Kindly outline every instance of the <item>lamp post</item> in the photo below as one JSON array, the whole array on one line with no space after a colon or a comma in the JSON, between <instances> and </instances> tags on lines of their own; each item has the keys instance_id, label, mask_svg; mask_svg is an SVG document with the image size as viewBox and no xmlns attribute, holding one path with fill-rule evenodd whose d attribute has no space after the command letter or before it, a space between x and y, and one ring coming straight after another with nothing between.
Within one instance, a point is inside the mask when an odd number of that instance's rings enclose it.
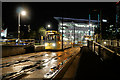
<instances>
[{"instance_id":1,"label":"lamp post","mask_svg":"<svg viewBox=\"0 0 120 80\"><path fill-rule=\"evenodd\" d=\"M63 36L64 38L63 33L63 16L62 19L62 51L63 49Z\"/></svg>"},{"instance_id":2,"label":"lamp post","mask_svg":"<svg viewBox=\"0 0 120 80\"><path fill-rule=\"evenodd\" d=\"M97 12L97 17L98 15L97 19L98 17L98 22L97 27L98 25L97 29L98 27L100 32L96 34L100 34L98 35L96 37L96 41L97 43L98 37L99 35L100 42L102 38L101 29L102 31L102 12L101 11L103 10L99 9L95 9L91 11L93 12Z\"/></svg>"},{"instance_id":3,"label":"lamp post","mask_svg":"<svg viewBox=\"0 0 120 80\"><path fill-rule=\"evenodd\" d=\"M90 35L90 27L91 27L90 23L91 17L89 13L89 37Z\"/></svg>"},{"instance_id":4,"label":"lamp post","mask_svg":"<svg viewBox=\"0 0 120 80\"><path fill-rule=\"evenodd\" d=\"M18 42L20 39L20 19L21 15L25 16L26 15L26 11L22 11L18 13Z\"/></svg>"},{"instance_id":5,"label":"lamp post","mask_svg":"<svg viewBox=\"0 0 120 80\"><path fill-rule=\"evenodd\" d=\"M73 32L74 36L73 34L74 38L73 43L73 48L75 45L75 24L72 20L72 24L74 29L74 34Z\"/></svg>"}]
</instances>

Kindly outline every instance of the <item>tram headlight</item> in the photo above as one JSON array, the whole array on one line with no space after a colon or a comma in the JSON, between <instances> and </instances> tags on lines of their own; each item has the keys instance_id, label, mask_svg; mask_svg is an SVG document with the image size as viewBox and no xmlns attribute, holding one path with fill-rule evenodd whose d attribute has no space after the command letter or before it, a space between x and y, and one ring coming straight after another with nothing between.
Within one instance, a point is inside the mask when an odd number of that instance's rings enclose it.
<instances>
[{"instance_id":1,"label":"tram headlight","mask_svg":"<svg viewBox=\"0 0 120 80\"><path fill-rule=\"evenodd\" d=\"M55 42L54 44L53 42L52 46L56 46Z\"/></svg>"},{"instance_id":2,"label":"tram headlight","mask_svg":"<svg viewBox=\"0 0 120 80\"><path fill-rule=\"evenodd\" d=\"M47 43L45 43L45 46L47 46Z\"/></svg>"}]
</instances>

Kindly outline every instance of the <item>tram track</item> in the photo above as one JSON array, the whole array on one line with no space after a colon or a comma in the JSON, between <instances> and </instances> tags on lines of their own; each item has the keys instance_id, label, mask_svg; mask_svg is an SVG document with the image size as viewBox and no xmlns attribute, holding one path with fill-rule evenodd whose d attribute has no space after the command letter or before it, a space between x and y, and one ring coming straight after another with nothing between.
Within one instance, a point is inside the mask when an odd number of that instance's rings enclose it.
<instances>
[{"instance_id":1,"label":"tram track","mask_svg":"<svg viewBox=\"0 0 120 80\"><path fill-rule=\"evenodd\" d=\"M41 57L45 55L45 52L44 54L38 55L34 55L27 58L23 60L20 60L9 62L1 64L0 63L0 68L8 67L12 65L21 63L31 61L32 62L34 61L30 60L30 58L34 58Z\"/></svg>"},{"instance_id":2,"label":"tram track","mask_svg":"<svg viewBox=\"0 0 120 80\"><path fill-rule=\"evenodd\" d=\"M41 55L39 55L29 56L29 57L23 60L19 60L11 62L7 62L7 63L0 64L0 68L2 68L9 67L13 65L22 63L30 61L31 62L35 62L35 64L22 67L20 71L19 72L15 72L4 74L2 74L2 80L3 80L6 79L4 80L11 78L9 77L14 77L15 74L16 76L22 74L23 74L30 71L35 71L36 69L40 69L40 67L43 67L42 64L47 63L49 61L51 60L49 60L45 62L44 61L46 60L40 60L34 61L30 60L30 59L44 56L45 54L45 53ZM56 56L52 57L51 59L55 57ZM48 52L48 54L49 54L49 53Z\"/></svg>"},{"instance_id":3,"label":"tram track","mask_svg":"<svg viewBox=\"0 0 120 80\"><path fill-rule=\"evenodd\" d=\"M11 62L9 62L1 64L0 65L2 65L2 68L4 68L8 66L8 67L13 65L21 63L27 62L31 61L29 62L34 62L34 64L30 65L32 64L25 66L23 66L19 71L15 72L7 73L2 75L2 77L3 75L2 80L16 80L17 78L17 80L22 78L27 75L28 75L37 70L39 70L45 67L45 64L47 64L53 60L56 60L56 62L59 57L63 57L63 55L62 54L58 55L53 55L55 56L47 55L45 55L53 52L50 52L48 53L46 53L39 55L34 55L30 56L23 60L19 60ZM50 72L49 70L48 73L46 73L47 76L55 74L57 71L58 73L58 71L63 65L64 64L74 55L70 53L69 55L68 52L66 52L64 53L68 56L63 60L62 59L62 63L60 60L61 63L57 65L50 68ZM37 61L32 60L32 59L37 58L43 57L42 56L48 57L46 56L51 56L50 58L37 60ZM71 49L70 51L72 51Z\"/></svg>"},{"instance_id":4,"label":"tram track","mask_svg":"<svg viewBox=\"0 0 120 80\"><path fill-rule=\"evenodd\" d=\"M40 60L38 61L33 65L26 66L24 67L18 72L9 73L4 75L3 76L2 80L10 80L15 79L22 75L26 75L25 74L27 75L28 72L33 72L34 71L42 68L46 66L44 66L42 65L51 61L51 60L57 58L57 56L55 56L50 59L46 61L44 60Z\"/></svg>"}]
</instances>

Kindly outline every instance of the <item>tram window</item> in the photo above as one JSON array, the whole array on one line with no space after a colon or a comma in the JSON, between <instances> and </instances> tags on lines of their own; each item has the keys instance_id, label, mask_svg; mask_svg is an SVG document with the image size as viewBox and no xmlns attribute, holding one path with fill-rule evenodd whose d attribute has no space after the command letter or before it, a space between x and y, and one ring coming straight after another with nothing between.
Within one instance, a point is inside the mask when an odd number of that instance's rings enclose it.
<instances>
[{"instance_id":1,"label":"tram window","mask_svg":"<svg viewBox=\"0 0 120 80\"><path fill-rule=\"evenodd\" d=\"M47 37L46 35L46 40L50 41L55 40L55 35L48 35Z\"/></svg>"},{"instance_id":2,"label":"tram window","mask_svg":"<svg viewBox=\"0 0 120 80\"><path fill-rule=\"evenodd\" d=\"M56 33L52 34L48 34L48 32L46 36L46 41L60 41L60 35L58 34L54 34Z\"/></svg>"}]
</instances>

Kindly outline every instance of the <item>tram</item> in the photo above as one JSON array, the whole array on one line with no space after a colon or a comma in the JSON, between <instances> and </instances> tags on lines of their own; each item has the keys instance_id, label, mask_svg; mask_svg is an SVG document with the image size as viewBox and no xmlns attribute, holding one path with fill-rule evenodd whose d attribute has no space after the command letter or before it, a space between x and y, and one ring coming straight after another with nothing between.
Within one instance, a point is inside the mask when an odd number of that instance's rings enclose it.
<instances>
[{"instance_id":1,"label":"tram","mask_svg":"<svg viewBox=\"0 0 120 80\"><path fill-rule=\"evenodd\" d=\"M53 31L46 31L45 34L45 49L54 50L61 50L62 48L62 36L59 32L55 31L51 30ZM72 47L72 45L70 41L64 41L63 44L63 49L70 47Z\"/></svg>"}]
</instances>

